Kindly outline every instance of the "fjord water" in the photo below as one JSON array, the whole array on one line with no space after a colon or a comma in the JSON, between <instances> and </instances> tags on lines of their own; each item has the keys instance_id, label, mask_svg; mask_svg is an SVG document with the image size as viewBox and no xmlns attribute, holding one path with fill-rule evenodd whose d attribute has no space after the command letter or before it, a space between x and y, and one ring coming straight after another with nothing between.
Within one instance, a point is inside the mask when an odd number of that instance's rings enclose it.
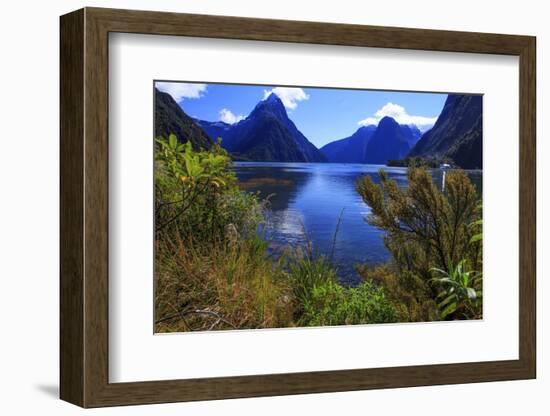
<instances>
[{"instance_id":1,"label":"fjord water","mask_svg":"<svg viewBox=\"0 0 550 416\"><path fill-rule=\"evenodd\" d=\"M366 216L370 213L370 209L363 201L355 189L356 180L364 175L370 175L378 183L378 172L382 167L392 179L396 180L399 186L407 186L406 168L390 167L379 165L328 163L239 162L235 162L235 172L243 188L251 192L258 192L261 198L269 197L268 221L264 228L265 235L271 242L271 246L276 250L287 245L306 246L307 242L311 242L314 253L323 255L332 260L338 271L339 278L343 284L354 285L360 281L354 267L358 264L374 265L388 261L389 254L383 243L383 232L367 223ZM481 193L481 171L469 171L468 175ZM443 172L439 168L431 171L435 182L441 190Z\"/></svg>"}]
</instances>

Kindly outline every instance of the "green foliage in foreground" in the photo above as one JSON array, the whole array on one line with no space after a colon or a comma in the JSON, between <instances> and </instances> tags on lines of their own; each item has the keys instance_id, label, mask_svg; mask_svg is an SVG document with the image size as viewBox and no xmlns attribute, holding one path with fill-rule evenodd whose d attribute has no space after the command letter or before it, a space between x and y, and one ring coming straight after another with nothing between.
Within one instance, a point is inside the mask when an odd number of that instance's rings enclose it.
<instances>
[{"instance_id":1,"label":"green foliage in foreground","mask_svg":"<svg viewBox=\"0 0 550 416\"><path fill-rule=\"evenodd\" d=\"M440 275L432 280L442 285L443 289L438 295L439 302L438 305L441 311L441 316L443 319L452 314L461 314L467 317L478 317L477 314L481 309L481 275L475 272L465 270L465 261L462 260L448 272L434 267L432 270Z\"/></svg>"},{"instance_id":2,"label":"green foliage in foreground","mask_svg":"<svg viewBox=\"0 0 550 416\"><path fill-rule=\"evenodd\" d=\"M432 280L439 284L442 289L438 295L438 306L443 319L451 315L458 316L462 316L466 319L472 318L481 319L482 305L482 273L477 271L466 271L466 260L461 260L456 266L450 265L449 271L433 268L432 271L438 275ZM483 234L481 229L483 223L482 219L478 219L469 224L476 232L470 239L470 244L478 246L482 243ZM481 212L482 207L480 203L477 208Z\"/></svg>"},{"instance_id":3,"label":"green foliage in foreground","mask_svg":"<svg viewBox=\"0 0 550 416\"><path fill-rule=\"evenodd\" d=\"M447 280L435 279L443 274L447 276L476 276L476 289L481 293L482 282L481 239L479 232L472 224L479 224L481 213L478 196L472 183L463 171L453 170L446 175L446 192L439 191L426 168L408 168L408 186L402 189L381 170L379 174L380 183L376 184L371 177L365 176L358 181L357 190L372 211L368 219L369 223L385 231L385 244L392 256L391 262L383 269L373 270L363 267L360 271L364 277L379 282L400 313L400 320L417 321L427 321L435 319L470 319L482 317L481 300L466 304L462 296L454 302L447 299L451 294Z\"/></svg>"},{"instance_id":4,"label":"green foliage in foreground","mask_svg":"<svg viewBox=\"0 0 550 416\"><path fill-rule=\"evenodd\" d=\"M323 256L315 256L310 249L306 254L299 250L292 255L289 264L288 273L294 296L297 302L294 313L297 324L303 326L343 325L395 322L397 314L391 303L386 299L383 288L378 287L371 281L362 283L357 287L345 287L339 284L336 271L331 263Z\"/></svg>"},{"instance_id":5,"label":"green foliage in foreground","mask_svg":"<svg viewBox=\"0 0 550 416\"><path fill-rule=\"evenodd\" d=\"M303 305L304 311L301 321L304 325L312 326L363 324L396 322L397 314L391 302L385 297L384 290L370 281L363 282L356 287L344 287L334 281L329 281L321 285L313 287Z\"/></svg>"},{"instance_id":6,"label":"green foliage in foreground","mask_svg":"<svg viewBox=\"0 0 550 416\"><path fill-rule=\"evenodd\" d=\"M291 326L293 319L292 291L279 263L272 261L267 252L267 243L258 236L225 244L219 242L210 245L196 244L191 237L173 236L164 235L162 239L157 239L156 262L156 287L155 291L156 327L157 332L194 331L240 328L262 328Z\"/></svg>"},{"instance_id":7,"label":"green foliage in foreground","mask_svg":"<svg viewBox=\"0 0 550 416\"><path fill-rule=\"evenodd\" d=\"M311 251L304 255L300 249L294 255L289 265L289 276L292 283L293 291L295 297L301 305L307 303L311 295L312 291L316 288L331 282L337 281L336 271L324 256L314 257Z\"/></svg>"},{"instance_id":8,"label":"green foliage in foreground","mask_svg":"<svg viewBox=\"0 0 550 416\"><path fill-rule=\"evenodd\" d=\"M374 267L364 266L359 266L358 271L365 281L372 281L384 289L386 296L391 302L397 314L397 322L425 322L441 320L438 308L435 294L430 285L421 278L409 271L403 271L399 272L392 260L386 264Z\"/></svg>"},{"instance_id":9,"label":"green foliage in foreground","mask_svg":"<svg viewBox=\"0 0 550 416\"><path fill-rule=\"evenodd\" d=\"M263 220L261 205L253 194L243 192L238 188L236 178L231 168L232 162L226 151L217 143L209 150L195 151L189 141L184 144L179 143L174 135L170 135L168 139L161 137L157 138L155 174L155 222L157 235L164 233L172 234L176 231L185 236L192 236L197 242L208 243L225 239L229 233L233 239L238 235L250 235L255 233L257 225Z\"/></svg>"}]
</instances>

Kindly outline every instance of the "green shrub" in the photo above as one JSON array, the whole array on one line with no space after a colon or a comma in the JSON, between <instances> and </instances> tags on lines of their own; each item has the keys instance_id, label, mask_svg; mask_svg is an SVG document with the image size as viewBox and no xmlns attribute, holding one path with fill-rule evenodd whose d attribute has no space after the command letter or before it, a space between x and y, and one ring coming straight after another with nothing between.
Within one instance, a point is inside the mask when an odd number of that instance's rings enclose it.
<instances>
[{"instance_id":1,"label":"green shrub","mask_svg":"<svg viewBox=\"0 0 550 416\"><path fill-rule=\"evenodd\" d=\"M157 137L155 173L155 228L158 236L164 233L173 234L177 231L181 236L193 236L195 243L211 244L226 238L229 226L232 236L248 236L254 233L257 226L263 219L262 207L255 194L244 192L238 188L236 177L231 168L232 162L228 154L218 143L209 150L199 151L194 150L189 141L184 144L179 143L173 134L168 139Z\"/></svg>"},{"instance_id":2,"label":"green shrub","mask_svg":"<svg viewBox=\"0 0 550 416\"><path fill-rule=\"evenodd\" d=\"M372 281L383 287L387 298L392 304L396 312L399 322L426 322L439 320L440 318L438 306L431 287L422 278L408 270L403 270L399 271L391 262L387 264L374 267L362 266L357 269L364 280L368 281Z\"/></svg>"},{"instance_id":3,"label":"green shrub","mask_svg":"<svg viewBox=\"0 0 550 416\"><path fill-rule=\"evenodd\" d=\"M220 224L223 225L227 235L227 225L230 224L235 227L241 237L251 238L256 235L258 225L264 221L263 207L256 194L243 191L236 189L232 189L231 192L227 192L219 198L218 212Z\"/></svg>"},{"instance_id":4,"label":"green shrub","mask_svg":"<svg viewBox=\"0 0 550 416\"><path fill-rule=\"evenodd\" d=\"M330 280L319 286L314 286L304 304L304 312L300 322L304 325L311 326L342 325L396 322L396 312L381 288L370 282L362 282L358 287L344 287L336 282Z\"/></svg>"},{"instance_id":5,"label":"green shrub","mask_svg":"<svg viewBox=\"0 0 550 416\"><path fill-rule=\"evenodd\" d=\"M461 260L456 266L450 265L449 272L436 268L431 269L437 276L431 280L441 288L437 298L439 301L438 305L442 319L477 319L481 318L482 312L482 294L481 287L482 275L474 271L466 271L466 260Z\"/></svg>"},{"instance_id":6,"label":"green shrub","mask_svg":"<svg viewBox=\"0 0 550 416\"><path fill-rule=\"evenodd\" d=\"M469 243L476 231L469 225L480 218L478 206L479 198L474 186L465 173L459 170L449 171L446 176L446 192L440 191L434 183L430 174L425 168L408 168L408 188L400 188L395 181L390 179L382 169L379 173L380 185L375 184L370 176L365 176L358 181L357 189L362 198L370 207L372 211L368 218L369 223L386 231L385 243L400 268L406 268L427 279L431 278L430 268L437 267L448 271L448 265L457 263L462 259L467 259L475 267L479 264L481 257L480 246Z\"/></svg>"},{"instance_id":7,"label":"green shrub","mask_svg":"<svg viewBox=\"0 0 550 416\"><path fill-rule=\"evenodd\" d=\"M448 274L452 273L453 266L464 260L474 270L481 270L482 262L482 252L481 235L473 224L478 224L482 214L479 205L479 197L474 186L463 170L450 170L446 176L446 191L440 191L434 183L428 169L408 167L408 187L402 188L381 169L380 174L380 183L376 184L370 176L362 177L357 184L357 191L372 210L368 218L369 223L385 231L384 242L391 255L391 260L386 269L390 273L382 273L378 276L366 267L359 272L368 279L373 279L385 287L386 292L404 320L417 321L429 321L442 318L436 305L440 302L440 286L432 284L433 269L437 268ZM453 320L459 315L452 315Z\"/></svg>"}]
</instances>

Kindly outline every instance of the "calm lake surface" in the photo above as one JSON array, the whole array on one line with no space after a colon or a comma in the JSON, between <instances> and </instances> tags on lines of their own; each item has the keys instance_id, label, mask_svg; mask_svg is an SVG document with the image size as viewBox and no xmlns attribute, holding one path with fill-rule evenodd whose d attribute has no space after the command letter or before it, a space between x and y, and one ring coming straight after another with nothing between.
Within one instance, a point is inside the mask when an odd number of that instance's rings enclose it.
<instances>
[{"instance_id":1,"label":"calm lake surface","mask_svg":"<svg viewBox=\"0 0 550 416\"><path fill-rule=\"evenodd\" d=\"M266 237L271 240L274 247L306 245L308 240L312 242L314 252L331 258L337 268L339 277L343 284L356 285L359 281L359 277L354 268L356 264L366 263L372 265L388 261L389 254L383 243L383 232L367 223L366 216L370 213L370 209L363 201L355 189L355 184L358 178L364 175L370 175L378 183L378 172L381 167L401 186L407 186L406 168L388 167L380 165L317 163L241 162L235 162L235 172L244 189L259 192L262 199L270 195L270 210L265 228ZM482 175L481 171L469 171L469 175L480 193ZM434 168L431 176L441 189L443 171ZM334 237L340 215L341 219L335 241Z\"/></svg>"}]
</instances>

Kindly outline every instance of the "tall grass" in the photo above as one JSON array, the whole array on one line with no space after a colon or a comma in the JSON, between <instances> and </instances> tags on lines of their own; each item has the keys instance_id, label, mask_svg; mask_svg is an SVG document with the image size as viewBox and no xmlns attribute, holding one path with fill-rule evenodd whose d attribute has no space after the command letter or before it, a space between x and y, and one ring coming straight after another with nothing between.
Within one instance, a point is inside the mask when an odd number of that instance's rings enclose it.
<instances>
[{"instance_id":1,"label":"tall grass","mask_svg":"<svg viewBox=\"0 0 550 416\"><path fill-rule=\"evenodd\" d=\"M329 282L337 282L336 272L331 263L323 256L315 257L309 249L305 254L301 249L297 249L291 256L291 260L289 264L289 279L292 285L294 297L303 305L307 301L313 289L320 286L324 285Z\"/></svg>"},{"instance_id":2,"label":"tall grass","mask_svg":"<svg viewBox=\"0 0 550 416\"><path fill-rule=\"evenodd\" d=\"M174 238L157 241L156 264L156 332L210 330L217 329L279 327L292 326L293 309L291 288L280 264L271 260L267 254L267 243L256 236L231 245L221 241L205 249L197 249L192 242L192 238L183 239L179 234Z\"/></svg>"},{"instance_id":3,"label":"tall grass","mask_svg":"<svg viewBox=\"0 0 550 416\"><path fill-rule=\"evenodd\" d=\"M395 322L396 315L382 289L371 282L363 282L356 288L340 286L334 266L323 256L315 256L312 252L288 248L277 260L270 257L267 250L268 242L259 236L232 242L221 241L206 248L193 243L192 237L184 238L178 234L174 237L166 237L157 241L156 262L156 332L173 332L306 326L339 325L366 323Z\"/></svg>"}]
</instances>

